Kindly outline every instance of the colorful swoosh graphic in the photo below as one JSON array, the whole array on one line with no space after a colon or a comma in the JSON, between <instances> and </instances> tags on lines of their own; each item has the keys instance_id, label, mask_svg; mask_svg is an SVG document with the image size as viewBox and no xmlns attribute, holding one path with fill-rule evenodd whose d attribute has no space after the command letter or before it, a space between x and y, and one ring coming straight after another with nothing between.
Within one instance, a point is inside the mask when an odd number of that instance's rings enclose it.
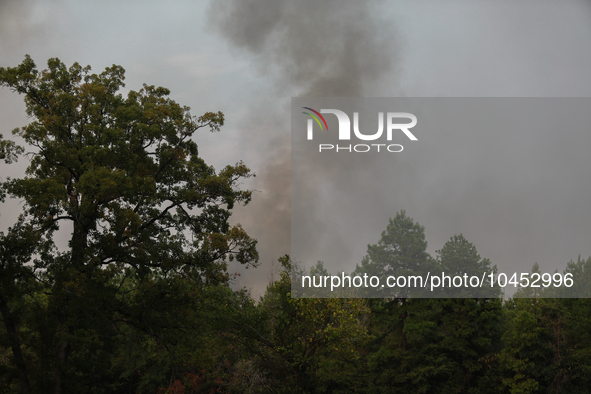
<instances>
[{"instance_id":1,"label":"colorful swoosh graphic","mask_svg":"<svg viewBox=\"0 0 591 394\"><path fill-rule=\"evenodd\" d=\"M311 111L315 114L318 116L316 116L307 112L301 112L303 113L310 116L318 123L321 128L322 131L323 129L322 124L321 124L319 119L318 118L319 116L322 121L326 127L326 128L328 132L328 127L326 122L323 116L317 111L311 108L307 107L301 107L303 108Z\"/></svg>"}]
</instances>

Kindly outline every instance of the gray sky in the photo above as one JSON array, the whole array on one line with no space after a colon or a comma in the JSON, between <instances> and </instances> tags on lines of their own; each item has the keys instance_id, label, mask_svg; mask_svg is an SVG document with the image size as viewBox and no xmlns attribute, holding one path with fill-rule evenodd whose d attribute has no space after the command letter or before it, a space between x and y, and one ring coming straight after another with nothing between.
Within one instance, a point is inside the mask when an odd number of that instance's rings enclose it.
<instances>
[{"instance_id":1,"label":"gray sky","mask_svg":"<svg viewBox=\"0 0 591 394\"><path fill-rule=\"evenodd\" d=\"M372 1L328 1L218 0L214 2L174 1L165 3L152 1L0 1L0 65L15 66L29 53L41 68L51 56L68 63L90 64L95 72L116 63L127 69L126 88L138 90L142 83L165 86L179 103L190 106L195 116L206 111L223 111L228 121L220 133L196 136L204 159L218 168L242 159L258 174L253 183L244 185L256 189L253 202L233 215L259 242L262 266L242 273L240 284L251 288L259 296L268 282L271 262L289 251L289 198L290 96L447 97L588 97L591 91L591 3L579 1ZM535 188L517 203L517 210L532 218L534 228L549 228L548 232L531 232L532 242L507 244L502 236L504 228L492 212L465 216L442 214L438 207L447 206L447 212L460 212L462 206L470 206L483 190L477 188L438 196L437 187L422 197L426 209L418 212L393 203L391 216L401 209L425 226L430 253L440 248L451 235L461 232L493 263L512 255L546 264L563 263L579 255L590 256L589 225L581 221L591 210L585 208L586 192L575 185L589 184L589 179L561 178L560 162L568 162L569 151L565 149L551 162L559 166L530 167L531 177L541 176L541 171L555 171L562 193L537 199ZM27 122L22 98L3 88L0 92L1 133L5 136ZM0 226L5 228L15 219L13 202L0 208ZM550 216L544 201L568 201ZM512 192L509 186L486 191L505 199ZM11 170L2 165L1 176L16 174L21 166ZM387 221L372 236L376 242ZM591 163L582 160L578 165L591 167Z\"/></svg>"}]
</instances>

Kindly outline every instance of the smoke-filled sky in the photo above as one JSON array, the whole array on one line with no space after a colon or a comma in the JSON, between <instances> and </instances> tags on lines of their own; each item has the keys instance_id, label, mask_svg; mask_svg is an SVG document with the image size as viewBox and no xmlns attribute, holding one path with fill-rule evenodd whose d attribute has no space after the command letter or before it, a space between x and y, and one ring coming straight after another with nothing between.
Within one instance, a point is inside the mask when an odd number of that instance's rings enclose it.
<instances>
[{"instance_id":1,"label":"smoke-filled sky","mask_svg":"<svg viewBox=\"0 0 591 394\"><path fill-rule=\"evenodd\" d=\"M238 209L232 218L258 239L262 266L255 270L231 269L243 272L238 285L250 287L259 296L268 282L273 261L290 250L290 98L303 96L434 97L589 97L591 90L591 4L586 1L373 1L253 0L177 1L126 1L0 0L0 66L15 66L29 53L41 68L50 57L58 57L68 65L77 62L91 65L96 73L115 63L127 69L126 89L138 90L142 83L165 86L179 103L190 106L194 115L207 111L224 111L227 121L220 133L196 135L202 156L218 169L243 159L258 176L243 186L256 189L251 205ZM528 218L520 233L534 240L506 243L506 229L494 214L462 215L462 207L473 207L486 189L487 198L498 201L512 195L511 186L477 189L479 171L467 171L466 188L439 194L436 188L421 196L421 210L412 210L392 200L391 212L384 212L384 225L366 237L376 243L390 216L402 209L425 226L431 254L455 233L461 232L493 263L511 256L548 266L591 254L586 185L591 184L589 177L571 178L560 172L560 164L569 161L569 151L561 148L559 156L547 158L553 162L540 167L525 166L524 179L540 177L540 171L555 171L565 189L537 201L539 189L524 187L522 197L511 200L507 208ZM0 90L0 133L7 137L12 129L27 123L22 98L6 89ZM16 218L16 201L0 207L0 227L5 228ZM26 163L20 162L14 169L2 164L1 177L17 174ZM540 214L551 208L541 203L554 200L559 209L552 214ZM591 163L581 159L580 165L591 167Z\"/></svg>"}]
</instances>

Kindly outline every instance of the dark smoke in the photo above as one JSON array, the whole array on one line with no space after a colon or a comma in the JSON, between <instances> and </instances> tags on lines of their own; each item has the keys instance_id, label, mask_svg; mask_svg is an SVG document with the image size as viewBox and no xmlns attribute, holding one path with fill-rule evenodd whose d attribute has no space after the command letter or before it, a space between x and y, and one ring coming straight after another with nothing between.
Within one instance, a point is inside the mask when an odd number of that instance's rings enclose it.
<instances>
[{"instance_id":1,"label":"dark smoke","mask_svg":"<svg viewBox=\"0 0 591 394\"><path fill-rule=\"evenodd\" d=\"M264 0L216 1L211 8L211 16L220 32L234 45L255 54L261 71L274 75L281 86L292 96L314 96L318 97L363 96L386 72L390 72L394 63L395 45L391 27L376 17L379 13L379 3L354 1L326 1L320 2L313 0L285 1Z\"/></svg>"},{"instance_id":2,"label":"dark smoke","mask_svg":"<svg viewBox=\"0 0 591 394\"><path fill-rule=\"evenodd\" d=\"M378 18L380 2L303 0L295 1L257 0L214 1L210 8L210 19L217 30L235 47L252 54L258 71L274 81L274 91L270 91L266 97L254 101L250 107L259 107L272 96L274 103L273 111L266 111L268 123L261 127L243 131L245 152L255 151L261 155L254 188L261 191L254 194L252 203L236 213L235 218L258 240L262 263L267 264L290 251L290 174L289 97L336 97L369 95L386 73L393 72L396 48L391 26ZM314 175L311 170L310 187L306 194L312 205L315 200ZM260 274L249 284L260 289L266 285L266 278ZM319 228L326 225L316 220L311 210L310 225ZM258 120L252 118L242 124L257 124ZM344 179L336 184L346 184L348 180ZM309 163L312 169L320 163ZM328 163L323 163L325 171ZM262 266L259 270L269 269ZM249 113L261 113L253 110Z\"/></svg>"}]
</instances>

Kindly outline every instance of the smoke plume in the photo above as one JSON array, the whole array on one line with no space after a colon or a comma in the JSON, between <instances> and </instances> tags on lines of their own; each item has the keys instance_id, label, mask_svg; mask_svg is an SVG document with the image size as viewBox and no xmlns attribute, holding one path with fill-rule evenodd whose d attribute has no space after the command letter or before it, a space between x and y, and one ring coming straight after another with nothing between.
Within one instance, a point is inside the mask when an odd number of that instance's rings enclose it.
<instances>
[{"instance_id":1,"label":"smoke plume","mask_svg":"<svg viewBox=\"0 0 591 394\"><path fill-rule=\"evenodd\" d=\"M273 79L273 86L265 97L253 100L252 108L264 108L263 103L272 102L273 111L265 110L266 123L261 125L255 116L241 124L260 124L243 130L245 152L256 151L260 156L255 159L258 163L255 187L260 193L255 192L252 203L234 215L258 241L263 265L259 270L268 270L265 266L282 255L290 252L290 171L289 98L293 96L310 97L337 97L370 95L382 76L394 70L396 49L391 26L379 18L379 2L302 0L296 1L254 0L229 0L212 3L210 10L210 19L217 30L235 47L250 54L258 72ZM320 163L310 163L310 189L302 192L313 202L318 192L311 186L315 184L313 168ZM260 275L248 284L260 289L266 284L264 275ZM316 215L312 209L309 214L310 226L319 228L326 225L314 219ZM328 172L330 163L324 163L322 168ZM260 120L260 111L248 111L258 114Z\"/></svg>"}]
</instances>

